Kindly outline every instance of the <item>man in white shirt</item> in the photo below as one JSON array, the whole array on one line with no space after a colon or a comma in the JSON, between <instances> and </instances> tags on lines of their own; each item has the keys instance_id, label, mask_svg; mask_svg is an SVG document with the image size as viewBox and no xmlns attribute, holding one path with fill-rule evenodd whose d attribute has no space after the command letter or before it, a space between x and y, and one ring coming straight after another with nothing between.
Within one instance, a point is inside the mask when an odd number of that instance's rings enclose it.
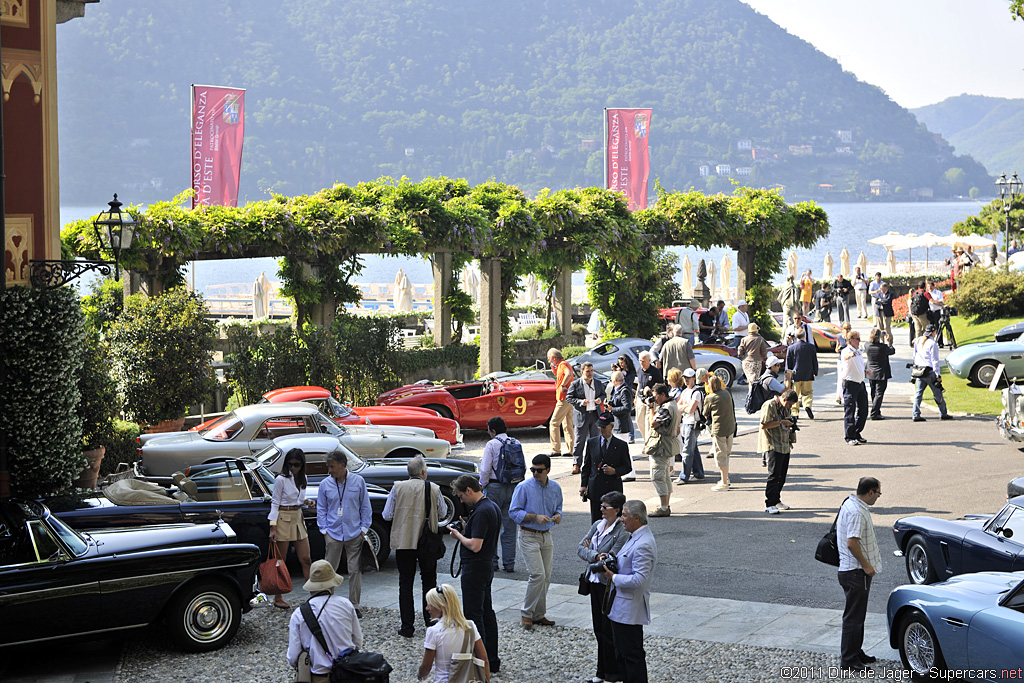
<instances>
[{"instance_id":1,"label":"man in white shirt","mask_svg":"<svg viewBox=\"0 0 1024 683\"><path fill-rule=\"evenodd\" d=\"M838 580L844 591L845 603L842 625L841 648L841 668L858 672L865 670L866 665L874 662L875 658L866 654L862 649L864 632L864 625L872 579L881 568L881 557L869 509L881 495L880 481L872 477L862 477L859 482L856 494L851 494L840 508L836 523L836 533L840 562L838 569Z\"/></svg>"},{"instance_id":2,"label":"man in white shirt","mask_svg":"<svg viewBox=\"0 0 1024 683\"><path fill-rule=\"evenodd\" d=\"M328 683L334 656L346 649L363 647L363 638L359 621L353 604L346 598L334 595L334 588L342 584L343 578L336 574L331 563L325 560L318 560L311 565L310 578L303 586L311 595L309 601L293 612L289 621L289 642L287 652L287 660L290 665L297 668L298 658L303 651L309 651L313 683ZM313 634L303 614L304 609L320 628L327 650Z\"/></svg>"},{"instance_id":3,"label":"man in white shirt","mask_svg":"<svg viewBox=\"0 0 1024 683\"><path fill-rule=\"evenodd\" d=\"M855 273L853 277L853 283L858 313L857 318L870 318L867 302L868 298L868 287L869 285L867 277L858 265L855 269Z\"/></svg>"},{"instance_id":4,"label":"man in white shirt","mask_svg":"<svg viewBox=\"0 0 1024 683\"><path fill-rule=\"evenodd\" d=\"M940 349L943 347L943 342L942 327L940 324L944 306L944 294L936 285L935 280L929 280L927 293L929 302L928 318L930 323L936 326L937 330L936 340Z\"/></svg>"},{"instance_id":5,"label":"man in white shirt","mask_svg":"<svg viewBox=\"0 0 1024 683\"><path fill-rule=\"evenodd\" d=\"M921 407L925 386L930 387L942 420L949 420L954 418L947 413L947 407L944 399L940 373L941 369L937 345L934 339L936 330L934 325L929 324L925 327L923 335L917 338L914 343L914 358L913 363L916 369L925 369L924 374L916 379L916 389L912 413L914 422L922 422L926 420L921 415Z\"/></svg>"},{"instance_id":6,"label":"man in white shirt","mask_svg":"<svg viewBox=\"0 0 1024 683\"><path fill-rule=\"evenodd\" d=\"M748 308L746 300L740 300L737 305L737 309L732 318L731 323L735 336L734 341L736 346L747 334L749 323Z\"/></svg>"},{"instance_id":7,"label":"man in white shirt","mask_svg":"<svg viewBox=\"0 0 1024 683\"><path fill-rule=\"evenodd\" d=\"M865 361L860 346L860 333L854 330L849 333L848 344L841 352L840 370L843 392L845 439L848 445L855 446L868 442L861 434L866 422L868 403L867 391L864 384L865 374Z\"/></svg>"}]
</instances>

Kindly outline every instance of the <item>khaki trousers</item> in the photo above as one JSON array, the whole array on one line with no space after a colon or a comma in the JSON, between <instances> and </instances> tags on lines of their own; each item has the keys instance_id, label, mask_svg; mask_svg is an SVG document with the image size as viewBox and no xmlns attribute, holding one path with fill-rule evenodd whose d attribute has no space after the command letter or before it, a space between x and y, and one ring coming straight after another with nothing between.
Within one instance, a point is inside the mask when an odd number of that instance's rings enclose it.
<instances>
[{"instance_id":1,"label":"khaki trousers","mask_svg":"<svg viewBox=\"0 0 1024 683\"><path fill-rule=\"evenodd\" d=\"M658 496L667 496L671 494L672 490L671 478L674 456L670 455L651 455L649 458L651 469L651 476L655 491Z\"/></svg>"},{"instance_id":2,"label":"khaki trousers","mask_svg":"<svg viewBox=\"0 0 1024 683\"><path fill-rule=\"evenodd\" d=\"M875 325L880 330L885 333L887 341L891 344L893 339L892 334L891 323L892 317L879 315L876 311L875 320Z\"/></svg>"},{"instance_id":3,"label":"khaki trousers","mask_svg":"<svg viewBox=\"0 0 1024 683\"><path fill-rule=\"evenodd\" d=\"M855 289L858 317L869 317L867 302L867 289Z\"/></svg>"},{"instance_id":4,"label":"khaki trousers","mask_svg":"<svg viewBox=\"0 0 1024 683\"><path fill-rule=\"evenodd\" d=\"M561 453L561 430L564 429L568 448L567 453L572 454L574 450L574 429L572 423L572 404L560 399L556 403L549 422L550 454Z\"/></svg>"},{"instance_id":5,"label":"khaki trousers","mask_svg":"<svg viewBox=\"0 0 1024 683\"><path fill-rule=\"evenodd\" d=\"M347 561L347 571L342 573L348 573L349 596L350 601L356 609L360 609L361 587L361 554L364 541L361 535L347 541L339 541L325 534L325 558L338 572L338 565L344 549Z\"/></svg>"},{"instance_id":6,"label":"khaki trousers","mask_svg":"<svg viewBox=\"0 0 1024 683\"><path fill-rule=\"evenodd\" d=\"M733 435L725 436L712 436L713 448L713 454L717 464L720 469L728 469L729 465L729 459L733 443Z\"/></svg>"},{"instance_id":7,"label":"khaki trousers","mask_svg":"<svg viewBox=\"0 0 1024 683\"><path fill-rule=\"evenodd\" d=\"M813 381L801 381L793 383L793 389L797 392L798 398L798 403L793 408L793 414L798 415L801 407L806 408L811 408L813 399Z\"/></svg>"},{"instance_id":8,"label":"khaki trousers","mask_svg":"<svg viewBox=\"0 0 1024 683\"><path fill-rule=\"evenodd\" d=\"M525 562L529 577L521 614L523 618L534 620L546 617L546 598L553 568L553 544L550 531L540 533L521 527L518 536L518 556Z\"/></svg>"}]
</instances>

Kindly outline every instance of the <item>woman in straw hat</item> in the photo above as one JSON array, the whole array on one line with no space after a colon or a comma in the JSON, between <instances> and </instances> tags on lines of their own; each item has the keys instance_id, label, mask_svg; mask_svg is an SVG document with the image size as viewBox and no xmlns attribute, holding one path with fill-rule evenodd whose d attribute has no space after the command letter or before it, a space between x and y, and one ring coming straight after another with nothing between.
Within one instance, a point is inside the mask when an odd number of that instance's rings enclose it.
<instances>
[{"instance_id":1,"label":"woman in straw hat","mask_svg":"<svg viewBox=\"0 0 1024 683\"><path fill-rule=\"evenodd\" d=\"M464 646L467 641L472 643L471 651L474 657L483 661L486 674L486 680L490 681L490 667L485 647L475 624L464 617L462 607L455 589L449 584L442 584L428 592L426 598L427 608L431 617L439 621L427 630L424 642L424 656L418 670L418 680L424 680L434 668L434 683L446 683L449 679L449 670L453 654L465 653L468 648Z\"/></svg>"},{"instance_id":2,"label":"woman in straw hat","mask_svg":"<svg viewBox=\"0 0 1024 683\"><path fill-rule=\"evenodd\" d=\"M308 651L310 655L312 683L328 683L334 656L347 648L362 648L363 637L354 606L347 598L334 595L334 589L342 584L344 578L337 575L332 565L325 560L317 560L310 568L310 576L303 586L311 595L308 602L313 614L321 629L327 645L326 652L311 632L302 613L302 608L295 609L289 620L289 643L286 658L292 667L297 667L299 655L304 651Z\"/></svg>"}]
</instances>

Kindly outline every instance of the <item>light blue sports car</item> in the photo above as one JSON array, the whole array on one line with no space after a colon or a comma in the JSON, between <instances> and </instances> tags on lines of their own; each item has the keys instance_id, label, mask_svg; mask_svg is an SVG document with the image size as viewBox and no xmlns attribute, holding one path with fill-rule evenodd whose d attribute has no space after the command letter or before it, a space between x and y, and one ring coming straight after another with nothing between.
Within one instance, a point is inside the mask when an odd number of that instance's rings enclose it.
<instances>
[{"instance_id":1,"label":"light blue sports car","mask_svg":"<svg viewBox=\"0 0 1024 683\"><path fill-rule=\"evenodd\" d=\"M962 379L968 379L978 386L989 386L1000 363L1006 364L1005 375L1012 379L1017 378L1024 378L1024 333L1012 341L998 342L985 342L960 346L948 354L945 360L951 374Z\"/></svg>"},{"instance_id":2,"label":"light blue sports car","mask_svg":"<svg viewBox=\"0 0 1024 683\"><path fill-rule=\"evenodd\" d=\"M970 680L998 681L1021 677L1021 668L1024 664L1024 572L984 572L961 575L939 584L900 586L889 595L887 616L891 646L899 651L903 663L918 680L935 679L937 672L974 670L975 674Z\"/></svg>"}]
</instances>

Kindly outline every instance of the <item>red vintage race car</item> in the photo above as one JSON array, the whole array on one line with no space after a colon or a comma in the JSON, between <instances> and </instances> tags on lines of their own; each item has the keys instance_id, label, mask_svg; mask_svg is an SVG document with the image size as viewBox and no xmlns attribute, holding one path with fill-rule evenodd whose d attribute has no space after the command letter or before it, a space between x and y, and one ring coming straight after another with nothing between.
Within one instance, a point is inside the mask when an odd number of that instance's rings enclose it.
<instances>
[{"instance_id":1,"label":"red vintage race car","mask_svg":"<svg viewBox=\"0 0 1024 683\"><path fill-rule=\"evenodd\" d=\"M463 429L486 429L487 420L492 417L502 417L509 428L532 427L546 424L555 407L554 380L525 380L505 381L486 379L481 381L449 385L437 385L427 381L401 387L381 394L377 400L378 405L397 406L417 406L437 411L440 415L457 420Z\"/></svg>"}]
</instances>

